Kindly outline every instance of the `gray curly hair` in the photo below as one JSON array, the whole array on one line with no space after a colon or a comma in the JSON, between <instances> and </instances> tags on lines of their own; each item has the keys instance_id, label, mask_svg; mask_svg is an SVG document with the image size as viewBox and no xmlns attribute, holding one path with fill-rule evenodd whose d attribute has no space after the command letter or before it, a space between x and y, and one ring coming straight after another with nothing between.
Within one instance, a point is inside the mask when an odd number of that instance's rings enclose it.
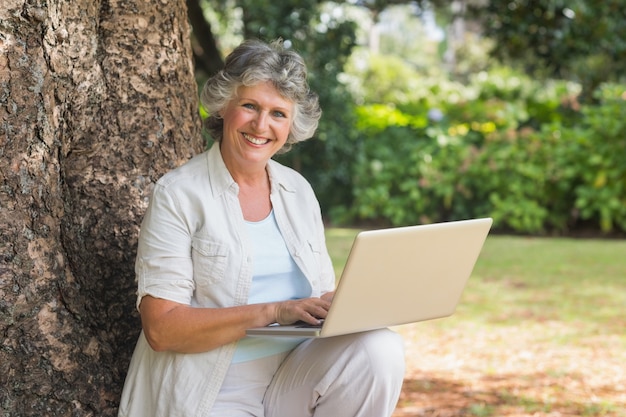
<instances>
[{"instance_id":1,"label":"gray curly hair","mask_svg":"<svg viewBox=\"0 0 626 417\"><path fill-rule=\"evenodd\" d=\"M315 134L321 114L318 96L310 90L307 80L307 70L303 58L297 53L284 47L282 40L276 40L268 44L258 40L246 40L236 48L226 58L224 68L207 81L201 93L200 101L210 115L205 121L205 126L213 138L220 143L223 136L223 121L219 114L236 95L240 86L251 86L270 81L281 95L294 103L294 117L288 138L280 153L287 152L294 144L308 139Z\"/></svg>"}]
</instances>

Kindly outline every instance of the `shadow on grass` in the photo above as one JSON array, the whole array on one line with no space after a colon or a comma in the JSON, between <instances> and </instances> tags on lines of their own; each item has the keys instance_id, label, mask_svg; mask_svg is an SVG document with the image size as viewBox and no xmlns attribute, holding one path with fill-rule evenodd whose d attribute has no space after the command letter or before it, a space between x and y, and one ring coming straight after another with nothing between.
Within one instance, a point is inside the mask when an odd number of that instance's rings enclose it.
<instances>
[{"instance_id":1,"label":"shadow on grass","mask_svg":"<svg viewBox=\"0 0 626 417\"><path fill-rule=\"evenodd\" d=\"M393 417L466 417L470 416L481 417L525 416L542 417L597 417L626 417L626 405L623 392L608 386L592 392L585 388L580 376L572 375L553 375L541 373L532 373L524 375L507 375L485 376L473 381L463 381L425 376L413 379L405 379L401 397Z\"/></svg>"}]
</instances>

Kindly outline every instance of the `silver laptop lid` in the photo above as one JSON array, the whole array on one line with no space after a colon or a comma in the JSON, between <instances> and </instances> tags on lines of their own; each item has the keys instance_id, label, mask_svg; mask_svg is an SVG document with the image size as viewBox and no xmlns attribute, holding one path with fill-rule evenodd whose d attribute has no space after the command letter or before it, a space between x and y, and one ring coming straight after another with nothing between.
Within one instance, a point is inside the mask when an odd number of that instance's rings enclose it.
<instances>
[{"instance_id":1,"label":"silver laptop lid","mask_svg":"<svg viewBox=\"0 0 626 417\"><path fill-rule=\"evenodd\" d=\"M322 337L373 329L449 316L454 313L467 281L470 276L491 226L492 218L486 218L425 225L404 227L361 232L357 235L341 277L335 297L322 331Z\"/></svg>"}]
</instances>

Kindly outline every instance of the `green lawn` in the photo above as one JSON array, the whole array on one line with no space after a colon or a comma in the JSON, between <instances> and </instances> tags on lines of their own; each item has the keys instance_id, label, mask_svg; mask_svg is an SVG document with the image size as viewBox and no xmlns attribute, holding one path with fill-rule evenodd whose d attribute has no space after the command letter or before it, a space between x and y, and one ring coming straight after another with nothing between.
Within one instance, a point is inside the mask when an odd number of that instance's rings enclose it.
<instances>
[{"instance_id":1,"label":"green lawn","mask_svg":"<svg viewBox=\"0 0 626 417\"><path fill-rule=\"evenodd\" d=\"M626 336L626 240L602 240L490 236L486 243L467 288L460 311L472 318L491 324L512 324L530 320L535 322L552 321L579 325L580 329L611 331Z\"/></svg>"},{"instance_id":2,"label":"green lawn","mask_svg":"<svg viewBox=\"0 0 626 417\"><path fill-rule=\"evenodd\" d=\"M595 328L599 326L608 331L613 330L626 336L626 240L609 240L517 237L490 235L487 239L456 313L464 319L488 325L508 325L525 321L557 321L578 324L585 327ZM338 277L342 271L357 229L331 228L327 231L327 243Z\"/></svg>"}]
</instances>

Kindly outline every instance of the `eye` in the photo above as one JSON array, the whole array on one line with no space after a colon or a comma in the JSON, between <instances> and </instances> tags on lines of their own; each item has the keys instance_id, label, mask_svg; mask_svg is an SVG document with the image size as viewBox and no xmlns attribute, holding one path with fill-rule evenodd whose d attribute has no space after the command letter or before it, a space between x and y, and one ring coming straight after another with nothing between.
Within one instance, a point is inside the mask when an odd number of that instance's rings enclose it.
<instances>
[{"instance_id":1,"label":"eye","mask_svg":"<svg viewBox=\"0 0 626 417\"><path fill-rule=\"evenodd\" d=\"M283 118L287 117L285 113L281 111L274 111L273 113L274 117Z\"/></svg>"}]
</instances>

